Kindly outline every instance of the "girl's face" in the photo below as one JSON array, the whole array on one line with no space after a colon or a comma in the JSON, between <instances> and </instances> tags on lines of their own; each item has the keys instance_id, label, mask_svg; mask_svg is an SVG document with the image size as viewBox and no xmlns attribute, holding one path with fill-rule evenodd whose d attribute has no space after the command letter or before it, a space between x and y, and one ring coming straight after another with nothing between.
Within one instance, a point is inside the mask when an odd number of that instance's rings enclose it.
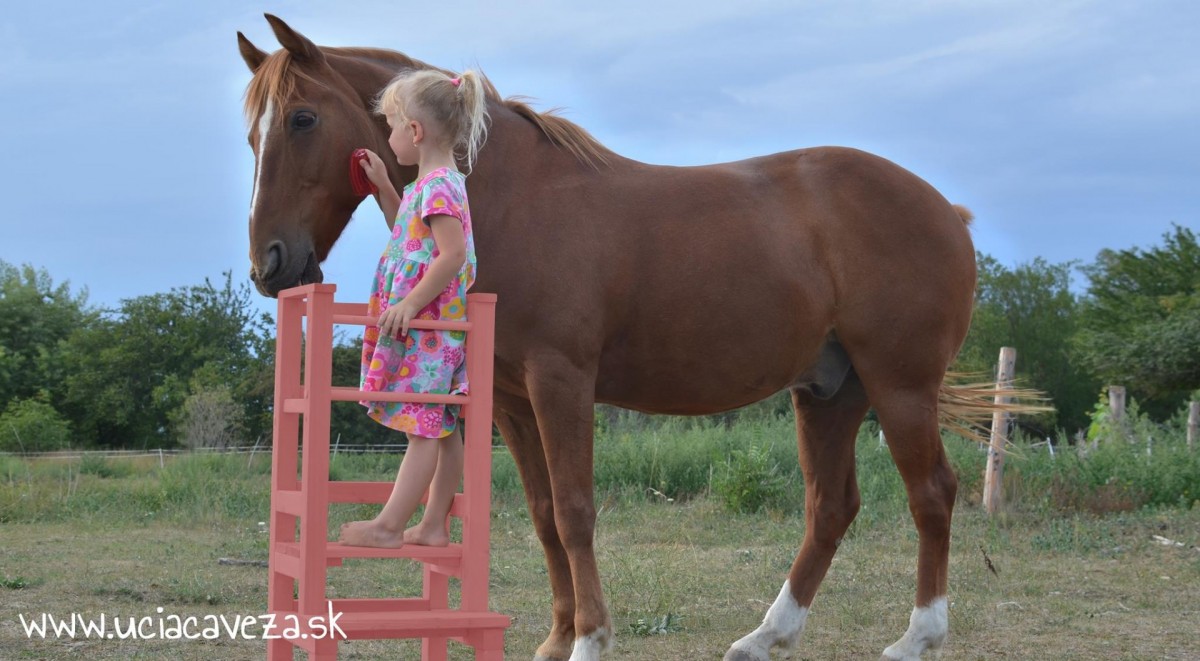
<instances>
[{"instance_id":1,"label":"girl's face","mask_svg":"<svg viewBox=\"0 0 1200 661\"><path fill-rule=\"evenodd\" d=\"M418 142L419 128L416 121L403 117L399 112L388 117L388 124L392 129L389 139L389 145L396 157L399 164L406 166L417 165L419 161L419 153L416 143Z\"/></svg>"}]
</instances>

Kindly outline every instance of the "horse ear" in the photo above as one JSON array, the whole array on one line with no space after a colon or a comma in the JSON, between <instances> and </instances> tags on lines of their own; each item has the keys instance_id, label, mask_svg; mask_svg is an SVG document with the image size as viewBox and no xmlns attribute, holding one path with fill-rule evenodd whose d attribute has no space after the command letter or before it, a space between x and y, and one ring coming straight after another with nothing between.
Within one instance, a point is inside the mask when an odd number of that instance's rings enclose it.
<instances>
[{"instance_id":1,"label":"horse ear","mask_svg":"<svg viewBox=\"0 0 1200 661\"><path fill-rule=\"evenodd\" d=\"M324 61L324 56L320 49L310 40L294 30L278 17L270 14L264 14L280 43L297 60L313 63L319 63Z\"/></svg>"},{"instance_id":2,"label":"horse ear","mask_svg":"<svg viewBox=\"0 0 1200 661\"><path fill-rule=\"evenodd\" d=\"M244 60L252 73L256 73L258 69L269 55L267 53L259 49L253 44L239 31L238 34L239 50Z\"/></svg>"}]
</instances>

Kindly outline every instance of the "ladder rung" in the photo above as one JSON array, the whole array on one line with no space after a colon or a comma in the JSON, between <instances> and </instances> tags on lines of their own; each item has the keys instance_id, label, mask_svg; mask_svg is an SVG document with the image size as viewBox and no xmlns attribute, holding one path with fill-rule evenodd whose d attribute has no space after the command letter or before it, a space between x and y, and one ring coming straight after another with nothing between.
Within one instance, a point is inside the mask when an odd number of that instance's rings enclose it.
<instances>
[{"instance_id":1,"label":"ladder rung","mask_svg":"<svg viewBox=\"0 0 1200 661\"><path fill-rule=\"evenodd\" d=\"M332 387L330 399L334 401L367 401L390 402L406 402L436 404L456 404L465 405L470 403L470 397L466 395L457 395L414 393L382 392L365 392L353 387Z\"/></svg>"},{"instance_id":2,"label":"ladder rung","mask_svg":"<svg viewBox=\"0 0 1200 661\"><path fill-rule=\"evenodd\" d=\"M469 405L471 400L468 395L455 395L416 393L384 392L366 393L356 388L350 387L331 387L330 392L330 400L336 401L409 402L427 404L457 404L463 406ZM284 413L295 414L308 414L308 399L302 398L288 398L284 400Z\"/></svg>"},{"instance_id":3,"label":"ladder rung","mask_svg":"<svg viewBox=\"0 0 1200 661\"><path fill-rule=\"evenodd\" d=\"M302 568L298 552L283 548L287 543L278 544L279 550L272 554L273 560L273 570L300 581L300 575ZM342 558L336 557L327 557L325 565L329 567L343 566ZM293 542L290 546L296 546Z\"/></svg>"},{"instance_id":4,"label":"ladder rung","mask_svg":"<svg viewBox=\"0 0 1200 661\"><path fill-rule=\"evenodd\" d=\"M290 490L278 489L273 495L274 499L273 504L275 511L295 516L301 516L303 513L303 507L302 492L298 490Z\"/></svg>"},{"instance_id":5,"label":"ladder rung","mask_svg":"<svg viewBox=\"0 0 1200 661\"><path fill-rule=\"evenodd\" d=\"M332 481L328 484L328 498L330 503L382 504L386 502L394 487L394 482L368 482ZM449 514L458 518L463 519L467 509L465 496L461 493L456 493L453 498ZM420 502L425 503L427 499L423 497Z\"/></svg>"},{"instance_id":6,"label":"ladder rung","mask_svg":"<svg viewBox=\"0 0 1200 661\"><path fill-rule=\"evenodd\" d=\"M394 486L393 482L366 482L332 481L328 483L328 503L382 504L387 501ZM275 491L273 505L276 512L296 516L303 516L304 512L303 492L299 490L280 490ZM462 519L466 510L466 499L461 492L453 497L450 515Z\"/></svg>"},{"instance_id":7,"label":"ladder rung","mask_svg":"<svg viewBox=\"0 0 1200 661\"><path fill-rule=\"evenodd\" d=\"M430 599L426 598L344 598L332 600L335 612L353 613L362 612L382 612L387 611L394 612L431 611Z\"/></svg>"},{"instance_id":8,"label":"ladder rung","mask_svg":"<svg viewBox=\"0 0 1200 661\"><path fill-rule=\"evenodd\" d=\"M349 546L336 542L328 542L326 546L326 558L340 562L343 558L405 558L438 565L450 569L457 568L460 564L463 553L461 544L452 543L446 547L433 547L417 545L406 545L398 549ZM275 554L276 559L292 558L299 559L299 542L283 542L276 545Z\"/></svg>"},{"instance_id":9,"label":"ladder rung","mask_svg":"<svg viewBox=\"0 0 1200 661\"><path fill-rule=\"evenodd\" d=\"M300 562L298 555L290 555L277 551L272 553L272 569L277 572L293 579L299 579L301 571Z\"/></svg>"},{"instance_id":10,"label":"ladder rung","mask_svg":"<svg viewBox=\"0 0 1200 661\"><path fill-rule=\"evenodd\" d=\"M423 320L414 320L410 323L410 327L417 330L428 330L461 331L468 332L472 330L472 322L460 322L436 320ZM331 315L333 324L356 325L372 326L377 325L378 317L358 314L335 313Z\"/></svg>"}]
</instances>

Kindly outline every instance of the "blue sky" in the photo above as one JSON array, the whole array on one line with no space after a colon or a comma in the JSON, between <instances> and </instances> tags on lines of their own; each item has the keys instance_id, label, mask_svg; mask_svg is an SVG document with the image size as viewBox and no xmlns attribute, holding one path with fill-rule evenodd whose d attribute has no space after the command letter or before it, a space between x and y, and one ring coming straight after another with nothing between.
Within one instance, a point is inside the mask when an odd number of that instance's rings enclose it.
<instances>
[{"instance_id":1,"label":"blue sky","mask_svg":"<svg viewBox=\"0 0 1200 661\"><path fill-rule=\"evenodd\" d=\"M1034 259L1091 261L1100 249L1154 245L1173 223L1196 228L1200 223L1200 6L1192 2L911 1L569 2L484 3L140 2L79 3L50 0L8 5L0 18L0 200L0 260L47 269L54 279L89 288L91 302L113 306L121 299L202 282L229 269L242 282L248 270L247 218L254 170L240 104L249 75L235 47L238 29L266 51L279 47L261 13L274 13L320 44L389 47L446 68L482 67L504 95L532 95L540 108L564 106L569 116L619 153L645 162L686 165L725 161L813 145L847 145L875 152L913 171L976 213L976 247L1010 266ZM377 210L368 201L324 266L347 300L363 298L387 232ZM440 5L454 12L425 14Z\"/></svg>"}]
</instances>

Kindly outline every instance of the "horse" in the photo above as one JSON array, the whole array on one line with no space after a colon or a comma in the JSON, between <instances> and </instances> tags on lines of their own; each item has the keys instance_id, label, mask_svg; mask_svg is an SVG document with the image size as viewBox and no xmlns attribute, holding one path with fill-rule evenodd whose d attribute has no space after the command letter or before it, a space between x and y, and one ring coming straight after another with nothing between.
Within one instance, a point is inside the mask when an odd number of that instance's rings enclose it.
<instances>
[{"instance_id":1,"label":"horse","mask_svg":"<svg viewBox=\"0 0 1200 661\"><path fill-rule=\"evenodd\" d=\"M594 550L593 439L595 402L655 414L701 415L729 411L789 389L796 420L798 455L805 486L805 529L795 560L759 627L730 645L726 661L765 661L773 647L796 647L815 594L860 503L854 460L856 432L873 406L902 479L919 539L915 601L907 631L882 653L884 659L909 660L942 646L948 631L948 554L957 483L939 433L989 405L965 397L945 378L969 328L977 274L967 209L951 204L927 182L886 159L850 148L818 147L693 168L651 165L620 156L555 112L538 112L518 98L503 99L489 82L490 134L467 181L480 268L474 290L498 294L495 343L495 422L516 461L537 536L543 546L553 600L551 633L535 651L535 661L594 661L610 647L613 635ZM433 66L389 49L320 47L275 16L265 16L282 48L267 54L238 32L239 52L252 73L244 101L255 168L249 220L251 279L263 295L323 279L320 266L364 197L353 191L347 169L348 154L360 146L388 155L386 120L372 113L374 96L399 72ZM385 159L397 190L415 178L415 170Z\"/></svg>"}]
</instances>

